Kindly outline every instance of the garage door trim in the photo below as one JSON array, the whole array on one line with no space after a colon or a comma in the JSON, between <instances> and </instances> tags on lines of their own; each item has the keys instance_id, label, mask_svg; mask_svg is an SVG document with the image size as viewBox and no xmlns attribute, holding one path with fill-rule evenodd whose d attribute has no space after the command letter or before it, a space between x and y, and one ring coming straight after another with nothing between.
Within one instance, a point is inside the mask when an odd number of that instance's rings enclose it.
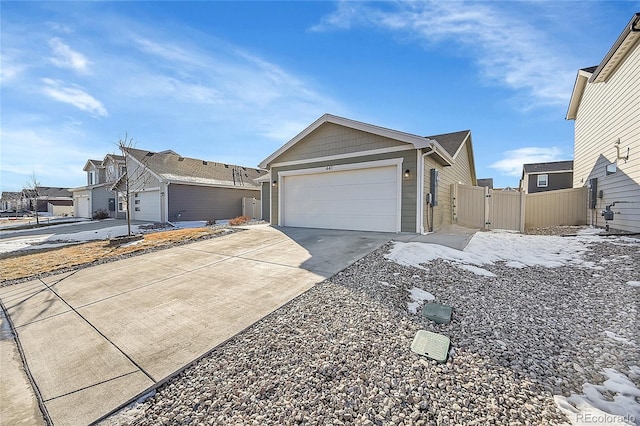
<instances>
[{"instance_id":1,"label":"garage door trim","mask_svg":"<svg viewBox=\"0 0 640 426\"><path fill-rule=\"evenodd\" d=\"M401 228L402 186L402 168L403 158L395 158L391 159L338 165L330 165L319 167L282 171L278 171L278 226L283 226L284 198L285 181L284 177L298 175L329 173L341 171L351 171L361 169L366 169L393 166L396 167L396 227L396 232L400 232Z\"/></svg>"}]
</instances>

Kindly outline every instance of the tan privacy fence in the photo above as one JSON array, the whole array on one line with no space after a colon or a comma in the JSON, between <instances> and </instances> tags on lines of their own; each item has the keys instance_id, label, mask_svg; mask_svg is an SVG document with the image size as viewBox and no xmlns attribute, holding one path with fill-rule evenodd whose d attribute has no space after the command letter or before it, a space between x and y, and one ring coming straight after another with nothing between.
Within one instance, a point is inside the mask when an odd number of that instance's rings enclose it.
<instances>
[{"instance_id":1,"label":"tan privacy fence","mask_svg":"<svg viewBox=\"0 0 640 426\"><path fill-rule=\"evenodd\" d=\"M451 189L452 199L452 222L464 226L483 229L498 229L517 230L523 233L525 229L562 225L583 225L587 223L587 188L577 188L560 190L531 194L526 194L516 191L498 191L483 187L476 187L457 184L453 184Z\"/></svg>"},{"instance_id":2,"label":"tan privacy fence","mask_svg":"<svg viewBox=\"0 0 640 426\"><path fill-rule=\"evenodd\" d=\"M260 200L255 198L243 197L242 200L242 215L250 217L252 219L262 219L261 209L262 205Z\"/></svg>"}]
</instances>

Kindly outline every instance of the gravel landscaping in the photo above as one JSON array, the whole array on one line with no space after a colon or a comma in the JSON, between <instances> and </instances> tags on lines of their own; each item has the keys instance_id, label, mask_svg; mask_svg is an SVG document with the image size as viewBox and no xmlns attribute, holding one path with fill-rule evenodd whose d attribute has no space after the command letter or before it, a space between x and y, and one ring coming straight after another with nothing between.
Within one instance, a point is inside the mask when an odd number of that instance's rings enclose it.
<instances>
[{"instance_id":1,"label":"gravel landscaping","mask_svg":"<svg viewBox=\"0 0 640 426\"><path fill-rule=\"evenodd\" d=\"M440 257L421 263L401 262L393 254L411 247L393 243L387 244L330 279L324 281L221 346L158 389L154 395L109 418L104 424L358 424L362 425L413 424L516 425L560 424L601 419L640 424L640 270L640 240L629 238L522 236L517 242L526 242L539 250L517 261L502 257L481 263L481 251L464 261L441 249ZM416 332L423 329L450 336L452 346L447 363L439 364L412 353L409 348ZM452 323L436 325L421 316L422 300L411 300L410 294L428 293L438 302L453 306Z\"/></svg>"}]
</instances>

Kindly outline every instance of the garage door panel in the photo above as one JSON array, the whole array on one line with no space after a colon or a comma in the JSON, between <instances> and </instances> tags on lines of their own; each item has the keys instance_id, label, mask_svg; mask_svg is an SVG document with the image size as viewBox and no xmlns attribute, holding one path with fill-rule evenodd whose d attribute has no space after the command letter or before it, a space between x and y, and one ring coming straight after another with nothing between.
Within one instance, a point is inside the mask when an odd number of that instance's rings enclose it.
<instances>
[{"instance_id":1,"label":"garage door panel","mask_svg":"<svg viewBox=\"0 0 640 426\"><path fill-rule=\"evenodd\" d=\"M393 166L365 168L286 176L283 181L283 200L282 225L289 226L397 232L398 214L398 177L397 166Z\"/></svg>"},{"instance_id":2,"label":"garage door panel","mask_svg":"<svg viewBox=\"0 0 640 426\"><path fill-rule=\"evenodd\" d=\"M161 220L160 215L160 191L144 191L146 192L141 192L132 198L133 202L131 212L133 220L150 221L158 222Z\"/></svg>"}]
</instances>

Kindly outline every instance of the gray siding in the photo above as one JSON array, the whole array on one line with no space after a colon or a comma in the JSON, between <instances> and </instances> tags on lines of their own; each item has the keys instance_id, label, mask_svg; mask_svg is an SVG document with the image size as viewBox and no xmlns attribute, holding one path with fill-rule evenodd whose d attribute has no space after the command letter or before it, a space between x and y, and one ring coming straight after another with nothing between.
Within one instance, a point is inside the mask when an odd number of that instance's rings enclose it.
<instances>
[{"instance_id":1,"label":"gray siding","mask_svg":"<svg viewBox=\"0 0 640 426\"><path fill-rule=\"evenodd\" d=\"M249 197L260 198L260 190L245 190L229 188L219 188L191 185L184 185L172 184L168 186L169 199L168 197L169 222L177 220L177 214L181 213L180 220L222 220L234 218L242 215L242 197Z\"/></svg>"},{"instance_id":2,"label":"gray siding","mask_svg":"<svg viewBox=\"0 0 640 426\"><path fill-rule=\"evenodd\" d=\"M109 204L108 200L115 197L115 193L106 189L108 188L102 185L101 187L93 188L91 191L91 203L90 201L91 210L90 214L93 215L97 210L102 209L110 213L110 217L114 217L115 212L109 212Z\"/></svg>"},{"instance_id":3,"label":"gray siding","mask_svg":"<svg viewBox=\"0 0 640 426\"><path fill-rule=\"evenodd\" d=\"M406 143L361 131L331 123L325 123L285 152L271 162L267 167L270 168L271 164L291 161L306 160L321 157L351 153L385 148L406 146Z\"/></svg>"},{"instance_id":4,"label":"gray siding","mask_svg":"<svg viewBox=\"0 0 640 426\"><path fill-rule=\"evenodd\" d=\"M567 172L565 173L543 173L533 174L529 175L528 189L528 193L535 193L555 190L572 188L573 182L573 172ZM537 175L548 174L548 187L537 187Z\"/></svg>"},{"instance_id":5,"label":"gray siding","mask_svg":"<svg viewBox=\"0 0 640 426\"><path fill-rule=\"evenodd\" d=\"M271 182L263 182L262 185L261 195L262 211L262 220L270 221L270 204Z\"/></svg>"},{"instance_id":6,"label":"gray siding","mask_svg":"<svg viewBox=\"0 0 640 426\"><path fill-rule=\"evenodd\" d=\"M272 168L272 179L276 179L280 171L296 170L334 165L351 164L397 158L403 158L402 169L403 171L407 169L411 170L411 178L402 180L401 221L401 232L416 232L416 196L417 188L416 184L417 168L417 151L412 149L403 151L359 157L328 161L312 162L301 165L295 165ZM271 187L271 224L278 225L278 187Z\"/></svg>"}]
</instances>

